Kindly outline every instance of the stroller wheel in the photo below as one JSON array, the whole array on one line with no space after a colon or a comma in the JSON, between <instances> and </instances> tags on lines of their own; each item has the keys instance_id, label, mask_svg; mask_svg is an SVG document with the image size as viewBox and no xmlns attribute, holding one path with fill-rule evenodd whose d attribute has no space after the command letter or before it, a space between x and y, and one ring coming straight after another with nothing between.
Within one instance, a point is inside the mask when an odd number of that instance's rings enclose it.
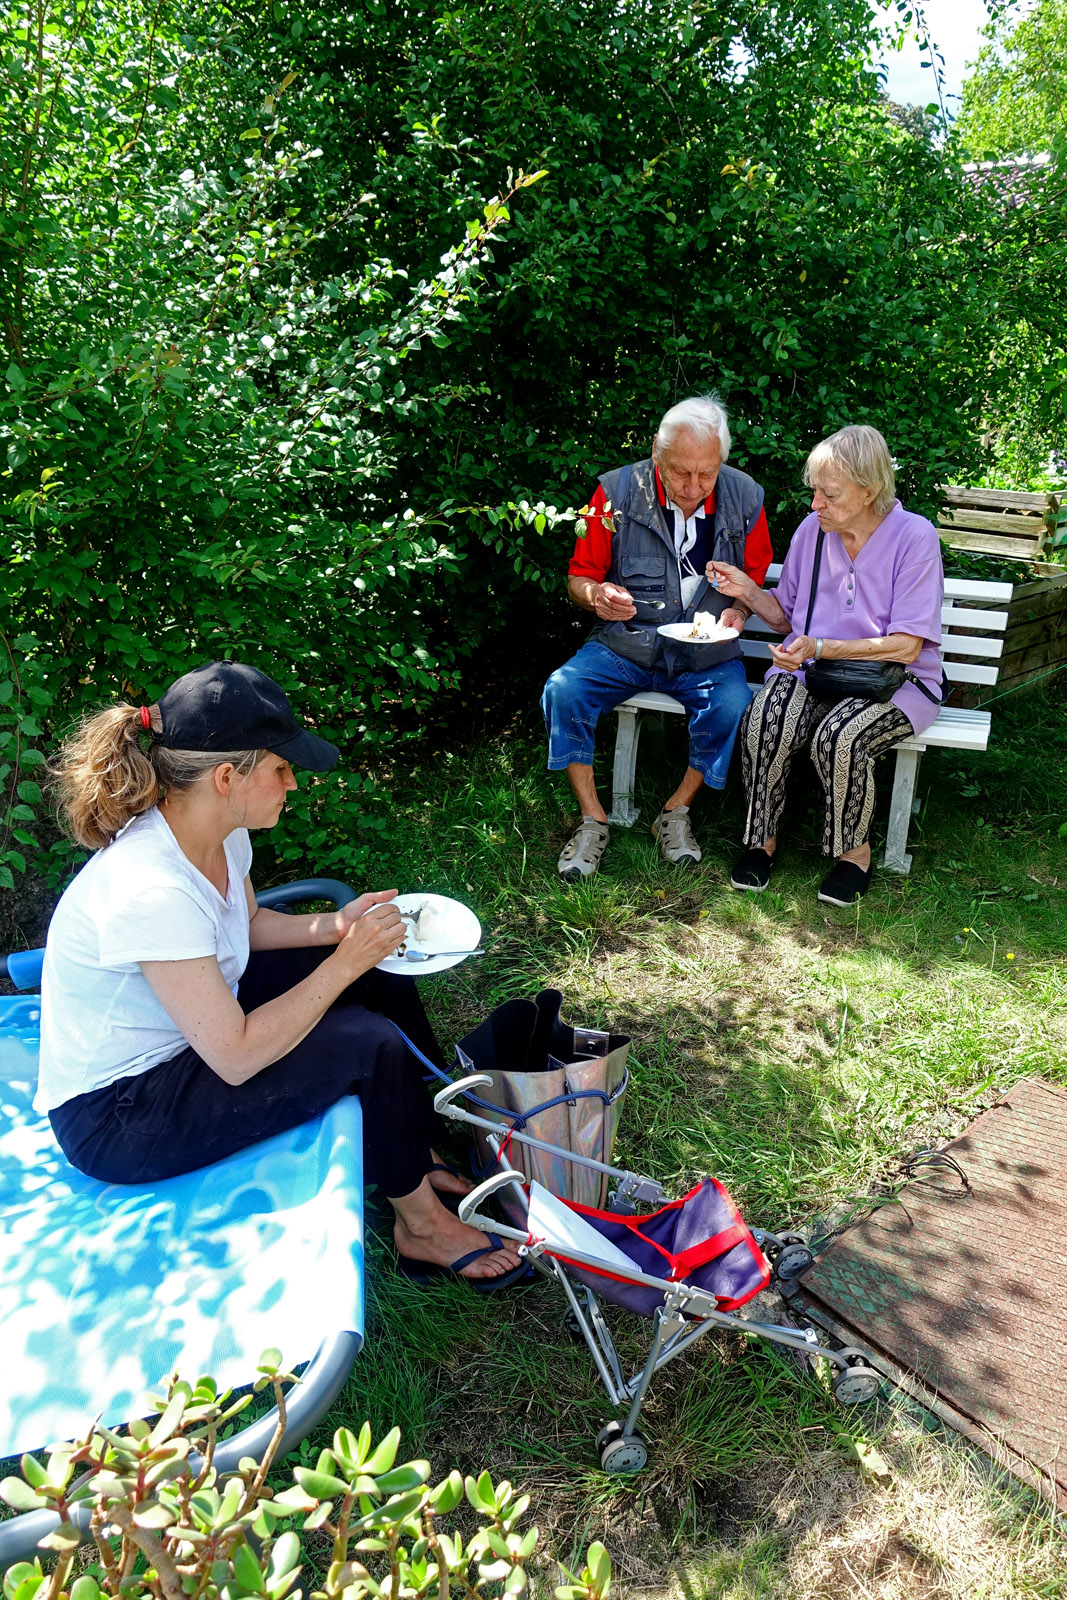
<instances>
[{"instance_id":1,"label":"stroller wheel","mask_svg":"<svg viewBox=\"0 0 1067 1600\"><path fill-rule=\"evenodd\" d=\"M774 1264L775 1275L780 1279L787 1280L797 1278L814 1263L814 1255L804 1242L791 1240L778 1254Z\"/></svg>"},{"instance_id":2,"label":"stroller wheel","mask_svg":"<svg viewBox=\"0 0 1067 1600\"><path fill-rule=\"evenodd\" d=\"M577 1342L584 1342L584 1335L579 1320L572 1307L568 1305L564 1311L562 1318L562 1326L564 1333Z\"/></svg>"},{"instance_id":3,"label":"stroller wheel","mask_svg":"<svg viewBox=\"0 0 1067 1600\"><path fill-rule=\"evenodd\" d=\"M832 1393L841 1405L865 1404L874 1399L879 1391L881 1380L877 1372L867 1366L859 1364L850 1364L847 1368L838 1372L832 1383ZM841 1353L849 1355L860 1353L850 1351Z\"/></svg>"},{"instance_id":4,"label":"stroller wheel","mask_svg":"<svg viewBox=\"0 0 1067 1600\"><path fill-rule=\"evenodd\" d=\"M596 1446L599 1452L602 1471L614 1475L635 1474L643 1469L647 1461L647 1448L640 1434L625 1434L619 1422L611 1422L597 1435Z\"/></svg>"}]
</instances>

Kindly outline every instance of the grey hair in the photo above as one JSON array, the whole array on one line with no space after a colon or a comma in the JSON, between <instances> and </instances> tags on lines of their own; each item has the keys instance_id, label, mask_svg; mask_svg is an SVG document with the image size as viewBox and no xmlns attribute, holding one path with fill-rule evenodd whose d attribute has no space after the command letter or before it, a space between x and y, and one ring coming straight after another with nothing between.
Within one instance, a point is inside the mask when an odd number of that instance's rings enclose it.
<instances>
[{"instance_id":1,"label":"grey hair","mask_svg":"<svg viewBox=\"0 0 1067 1600\"><path fill-rule=\"evenodd\" d=\"M149 759L155 771L161 789L179 791L189 788L207 773L224 764L232 764L239 776L247 776L268 752L261 749L227 752L204 752L169 749L153 743L149 753Z\"/></svg>"},{"instance_id":2,"label":"grey hair","mask_svg":"<svg viewBox=\"0 0 1067 1600\"><path fill-rule=\"evenodd\" d=\"M720 446L722 463L727 461L731 447L731 437L726 410L718 396L710 394L686 398L669 409L661 419L656 436L656 454L668 453L680 433L688 433L705 442L715 438Z\"/></svg>"},{"instance_id":3,"label":"grey hair","mask_svg":"<svg viewBox=\"0 0 1067 1600\"><path fill-rule=\"evenodd\" d=\"M886 440L878 430L868 425L848 425L817 444L809 454L803 472L804 483L809 487L816 488L819 472L828 465L834 467L850 480L871 492L873 513L883 517L888 514L896 498L894 467Z\"/></svg>"}]
</instances>

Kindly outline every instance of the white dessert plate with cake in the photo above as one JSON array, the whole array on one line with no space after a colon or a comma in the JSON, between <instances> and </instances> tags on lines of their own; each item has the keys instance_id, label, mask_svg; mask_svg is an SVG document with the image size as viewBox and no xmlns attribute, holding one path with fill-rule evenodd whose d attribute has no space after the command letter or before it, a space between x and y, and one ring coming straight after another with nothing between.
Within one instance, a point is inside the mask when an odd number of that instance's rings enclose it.
<instances>
[{"instance_id":1,"label":"white dessert plate with cake","mask_svg":"<svg viewBox=\"0 0 1067 1600\"><path fill-rule=\"evenodd\" d=\"M400 895L393 902L404 919L407 929L405 948L426 958L415 962L409 961L402 950L383 959L378 965L379 970L411 977L428 976L448 969L465 959L465 953L479 949L482 926L473 911L456 900L437 894L409 893Z\"/></svg>"}]
</instances>

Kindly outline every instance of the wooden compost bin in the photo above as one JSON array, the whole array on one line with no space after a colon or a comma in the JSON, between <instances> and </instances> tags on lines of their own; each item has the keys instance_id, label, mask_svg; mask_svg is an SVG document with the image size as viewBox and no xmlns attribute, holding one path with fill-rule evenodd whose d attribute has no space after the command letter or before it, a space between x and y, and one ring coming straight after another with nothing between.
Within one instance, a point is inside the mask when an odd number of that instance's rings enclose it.
<instances>
[{"instance_id":1,"label":"wooden compost bin","mask_svg":"<svg viewBox=\"0 0 1067 1600\"><path fill-rule=\"evenodd\" d=\"M946 544L965 553L1025 563L1007 608L1009 617L996 689L962 686L952 697L954 703L972 705L1045 678L1056 668L1067 663L1067 568L1041 559L1054 547L1063 548L1067 540L1067 503L1057 495L950 487L944 490L945 503L940 522ZM1003 609L1002 603L985 609Z\"/></svg>"}]
</instances>

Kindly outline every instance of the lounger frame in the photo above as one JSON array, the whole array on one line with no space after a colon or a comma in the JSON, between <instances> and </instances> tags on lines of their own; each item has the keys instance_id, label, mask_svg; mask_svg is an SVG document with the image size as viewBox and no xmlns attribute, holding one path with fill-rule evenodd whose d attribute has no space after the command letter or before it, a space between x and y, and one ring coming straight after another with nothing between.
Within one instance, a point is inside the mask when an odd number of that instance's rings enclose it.
<instances>
[{"instance_id":1,"label":"lounger frame","mask_svg":"<svg viewBox=\"0 0 1067 1600\"><path fill-rule=\"evenodd\" d=\"M323 1339L298 1381L286 1394L286 1429L279 1448L279 1456L296 1447L327 1415L343 1388L364 1340L362 1334L351 1330L336 1330ZM50 1511L30 1511L0 1522L0 1572L17 1562L33 1560L40 1540L56 1528L60 1519ZM260 1462L278 1424L278 1408L274 1406L215 1448L214 1467L219 1476L237 1470L240 1460L249 1456ZM355 898L355 892L337 879L307 879L257 893L257 903L262 907L285 909L288 905L309 900L331 900L339 907ZM17 987L29 989L39 983L43 950L4 959L2 971ZM86 1541L90 1536L90 1507L76 1507L71 1517ZM192 1471L196 1471L196 1455L190 1456Z\"/></svg>"}]
</instances>

